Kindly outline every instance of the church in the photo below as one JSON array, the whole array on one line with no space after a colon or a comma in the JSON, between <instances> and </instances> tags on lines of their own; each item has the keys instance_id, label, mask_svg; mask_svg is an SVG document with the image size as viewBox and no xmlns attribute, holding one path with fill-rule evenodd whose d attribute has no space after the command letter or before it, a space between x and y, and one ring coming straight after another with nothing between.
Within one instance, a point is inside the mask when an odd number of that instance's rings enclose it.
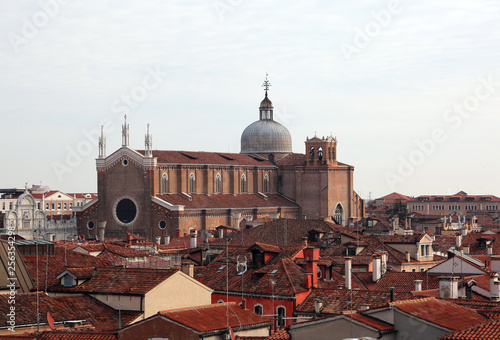
<instances>
[{"instance_id":1,"label":"church","mask_svg":"<svg viewBox=\"0 0 500 340\"><path fill-rule=\"evenodd\" d=\"M106 156L106 139L102 132L99 141L99 154L96 161L98 196L82 207L75 207L79 235L86 237L97 237L99 228L107 237L121 237L127 232L138 234L149 240L186 233L192 230L212 230L221 225L236 228L242 227L248 222L264 218L303 219L334 218L338 224L344 225L364 215L364 202L353 190L353 166L337 161L337 140L333 137L320 138L316 137L305 140L305 153L293 153L291 135L286 127L274 120L272 102L268 97L269 81L264 81L265 96L259 106L259 119L247 127L241 135L241 153L203 152L163 150L152 150L152 137L148 125L144 150L133 149L129 144L129 126L126 120L122 127L122 147Z\"/></svg>"}]
</instances>

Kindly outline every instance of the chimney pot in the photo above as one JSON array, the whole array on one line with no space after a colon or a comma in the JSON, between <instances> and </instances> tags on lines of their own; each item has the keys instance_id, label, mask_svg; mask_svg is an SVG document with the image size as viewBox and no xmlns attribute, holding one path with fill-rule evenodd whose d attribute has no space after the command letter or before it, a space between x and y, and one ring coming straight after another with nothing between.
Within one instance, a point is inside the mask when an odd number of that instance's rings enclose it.
<instances>
[{"instance_id":1,"label":"chimney pot","mask_svg":"<svg viewBox=\"0 0 500 340\"><path fill-rule=\"evenodd\" d=\"M422 282L424 281L420 280L416 280L414 281L415 283L415 291L421 291L422 289Z\"/></svg>"},{"instance_id":2,"label":"chimney pot","mask_svg":"<svg viewBox=\"0 0 500 340\"><path fill-rule=\"evenodd\" d=\"M346 289L352 289L352 258L350 257L346 257L345 260L345 285Z\"/></svg>"}]
</instances>

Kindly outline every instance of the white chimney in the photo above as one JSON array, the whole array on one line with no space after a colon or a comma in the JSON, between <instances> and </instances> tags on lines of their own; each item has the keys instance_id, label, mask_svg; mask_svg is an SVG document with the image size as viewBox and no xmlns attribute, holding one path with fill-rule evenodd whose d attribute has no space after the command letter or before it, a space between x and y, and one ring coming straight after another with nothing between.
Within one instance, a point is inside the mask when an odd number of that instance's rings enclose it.
<instances>
[{"instance_id":1,"label":"white chimney","mask_svg":"<svg viewBox=\"0 0 500 340\"><path fill-rule=\"evenodd\" d=\"M164 244L166 245L170 243L170 236L165 236L165 243Z\"/></svg>"},{"instance_id":2,"label":"white chimney","mask_svg":"<svg viewBox=\"0 0 500 340\"><path fill-rule=\"evenodd\" d=\"M373 282L378 282L380 279L382 275L381 261L381 257L380 255L374 254L372 260L372 278Z\"/></svg>"},{"instance_id":3,"label":"white chimney","mask_svg":"<svg viewBox=\"0 0 500 340\"><path fill-rule=\"evenodd\" d=\"M105 233L106 221L98 221L98 237L101 242L104 242L105 237Z\"/></svg>"},{"instance_id":4,"label":"white chimney","mask_svg":"<svg viewBox=\"0 0 500 340\"><path fill-rule=\"evenodd\" d=\"M409 251L405 251L405 257L407 262L410 262L411 260L411 255Z\"/></svg>"},{"instance_id":5,"label":"white chimney","mask_svg":"<svg viewBox=\"0 0 500 340\"><path fill-rule=\"evenodd\" d=\"M497 301L500 299L500 288L499 275L496 273L491 273L490 276L490 300Z\"/></svg>"},{"instance_id":6,"label":"white chimney","mask_svg":"<svg viewBox=\"0 0 500 340\"><path fill-rule=\"evenodd\" d=\"M323 306L322 302L318 301L320 300L315 300L315 313L318 314L321 312Z\"/></svg>"},{"instance_id":7,"label":"white chimney","mask_svg":"<svg viewBox=\"0 0 500 340\"><path fill-rule=\"evenodd\" d=\"M196 234L192 234L190 240L190 248L196 248L197 243L197 239Z\"/></svg>"},{"instance_id":8,"label":"white chimney","mask_svg":"<svg viewBox=\"0 0 500 340\"><path fill-rule=\"evenodd\" d=\"M160 245L161 243L161 236L157 236L155 237L156 243L156 244Z\"/></svg>"},{"instance_id":9,"label":"white chimney","mask_svg":"<svg viewBox=\"0 0 500 340\"><path fill-rule=\"evenodd\" d=\"M352 258L350 257L346 257L345 260L345 285L346 289L352 289Z\"/></svg>"},{"instance_id":10,"label":"white chimney","mask_svg":"<svg viewBox=\"0 0 500 340\"><path fill-rule=\"evenodd\" d=\"M440 276L439 279L439 296L442 298L458 298L458 281L459 277L455 276Z\"/></svg>"},{"instance_id":11,"label":"white chimney","mask_svg":"<svg viewBox=\"0 0 500 340\"><path fill-rule=\"evenodd\" d=\"M499 273L500 271L500 259L492 258L491 261L491 272Z\"/></svg>"},{"instance_id":12,"label":"white chimney","mask_svg":"<svg viewBox=\"0 0 500 340\"><path fill-rule=\"evenodd\" d=\"M415 285L415 291L422 291L422 282L424 281L420 280L416 280L414 281Z\"/></svg>"},{"instance_id":13,"label":"white chimney","mask_svg":"<svg viewBox=\"0 0 500 340\"><path fill-rule=\"evenodd\" d=\"M457 249L461 247L462 243L462 235L457 233L456 238L455 236L456 246Z\"/></svg>"},{"instance_id":14,"label":"white chimney","mask_svg":"<svg viewBox=\"0 0 500 340\"><path fill-rule=\"evenodd\" d=\"M468 246L463 246L463 253L466 255L468 255L470 251L470 247Z\"/></svg>"},{"instance_id":15,"label":"white chimney","mask_svg":"<svg viewBox=\"0 0 500 340\"><path fill-rule=\"evenodd\" d=\"M493 255L493 248L492 244L488 244L487 247L487 255L491 255L489 256Z\"/></svg>"}]
</instances>

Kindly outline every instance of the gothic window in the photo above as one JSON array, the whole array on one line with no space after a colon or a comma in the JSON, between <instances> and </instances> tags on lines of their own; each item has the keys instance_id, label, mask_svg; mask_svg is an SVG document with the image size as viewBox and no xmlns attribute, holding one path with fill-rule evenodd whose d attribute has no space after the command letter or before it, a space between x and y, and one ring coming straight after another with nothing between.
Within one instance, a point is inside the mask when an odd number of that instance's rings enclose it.
<instances>
[{"instance_id":1,"label":"gothic window","mask_svg":"<svg viewBox=\"0 0 500 340\"><path fill-rule=\"evenodd\" d=\"M315 152L314 147L311 147L309 153L310 159L313 160L314 158L314 154Z\"/></svg>"},{"instance_id":2,"label":"gothic window","mask_svg":"<svg viewBox=\"0 0 500 340\"><path fill-rule=\"evenodd\" d=\"M220 193L221 191L221 176L218 172L216 176L215 187L215 191L216 193Z\"/></svg>"},{"instance_id":3,"label":"gothic window","mask_svg":"<svg viewBox=\"0 0 500 340\"><path fill-rule=\"evenodd\" d=\"M164 173L162 176L162 193L167 193L167 181L168 179L167 174Z\"/></svg>"},{"instance_id":4,"label":"gothic window","mask_svg":"<svg viewBox=\"0 0 500 340\"><path fill-rule=\"evenodd\" d=\"M246 176L243 174L241 177L241 191L242 193L246 192Z\"/></svg>"},{"instance_id":5,"label":"gothic window","mask_svg":"<svg viewBox=\"0 0 500 340\"><path fill-rule=\"evenodd\" d=\"M285 307L280 306L280 307L277 308L277 317L278 315L277 326L280 327L284 327L286 322L285 318L286 312Z\"/></svg>"},{"instance_id":6,"label":"gothic window","mask_svg":"<svg viewBox=\"0 0 500 340\"><path fill-rule=\"evenodd\" d=\"M259 304L256 304L254 307L254 313L259 315L263 315L263 306Z\"/></svg>"},{"instance_id":7,"label":"gothic window","mask_svg":"<svg viewBox=\"0 0 500 340\"><path fill-rule=\"evenodd\" d=\"M318 149L318 160L321 161L322 161L323 157L323 151L321 147L319 148Z\"/></svg>"},{"instance_id":8,"label":"gothic window","mask_svg":"<svg viewBox=\"0 0 500 340\"><path fill-rule=\"evenodd\" d=\"M267 174L264 177L264 187L263 189L264 193L267 193L269 188L268 187L269 178Z\"/></svg>"},{"instance_id":9,"label":"gothic window","mask_svg":"<svg viewBox=\"0 0 500 340\"><path fill-rule=\"evenodd\" d=\"M335 209L334 216L335 221L340 225L343 225L343 209L341 204L339 203L338 203Z\"/></svg>"},{"instance_id":10,"label":"gothic window","mask_svg":"<svg viewBox=\"0 0 500 340\"><path fill-rule=\"evenodd\" d=\"M189 192L191 193L195 192L195 176L192 172L190 175L189 184Z\"/></svg>"}]
</instances>

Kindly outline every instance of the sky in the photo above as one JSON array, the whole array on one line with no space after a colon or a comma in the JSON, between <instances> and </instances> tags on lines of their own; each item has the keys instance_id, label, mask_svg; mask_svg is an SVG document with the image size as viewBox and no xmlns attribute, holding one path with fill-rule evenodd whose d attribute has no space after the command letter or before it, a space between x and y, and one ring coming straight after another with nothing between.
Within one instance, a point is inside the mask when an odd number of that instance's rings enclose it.
<instances>
[{"instance_id":1,"label":"sky","mask_svg":"<svg viewBox=\"0 0 500 340\"><path fill-rule=\"evenodd\" d=\"M499 169L500 121L500 3L492 0L392 1L264 1L260 0L140 1L5 0L0 2L0 141L2 148L0 188L24 187L25 183L44 185L67 192L97 192L95 160L98 154L97 139L102 124L106 136L108 156L121 146L121 127L126 113L130 127L130 147L143 150L147 123L153 136L153 149L165 150L239 152L241 132L258 117L258 106L264 95L262 84L268 73L275 120L286 126L291 133L294 153L304 153L306 137L332 135L338 139L337 157L340 161L354 166L354 188L362 198L376 198L395 191L406 195L467 193L500 195Z\"/></svg>"}]
</instances>

